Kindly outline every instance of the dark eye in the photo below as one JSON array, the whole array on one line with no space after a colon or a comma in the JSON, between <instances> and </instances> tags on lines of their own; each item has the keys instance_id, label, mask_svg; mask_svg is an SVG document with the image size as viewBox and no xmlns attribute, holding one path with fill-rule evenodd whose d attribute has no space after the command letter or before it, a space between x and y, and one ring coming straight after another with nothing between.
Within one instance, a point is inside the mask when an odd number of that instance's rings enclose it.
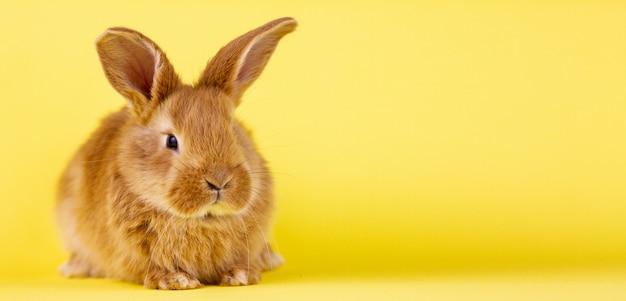
<instances>
[{"instance_id":1,"label":"dark eye","mask_svg":"<svg viewBox=\"0 0 626 301\"><path fill-rule=\"evenodd\" d=\"M166 139L166 147L172 150L178 150L178 143L177 138L173 135L169 134Z\"/></svg>"}]
</instances>

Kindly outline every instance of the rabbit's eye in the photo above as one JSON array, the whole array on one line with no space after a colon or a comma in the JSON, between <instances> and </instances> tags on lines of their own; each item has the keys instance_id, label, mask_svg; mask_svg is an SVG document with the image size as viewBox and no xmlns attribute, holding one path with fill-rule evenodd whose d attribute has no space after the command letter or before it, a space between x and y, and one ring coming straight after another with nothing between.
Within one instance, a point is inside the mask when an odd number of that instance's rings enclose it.
<instances>
[{"instance_id":1,"label":"rabbit's eye","mask_svg":"<svg viewBox=\"0 0 626 301\"><path fill-rule=\"evenodd\" d=\"M172 150L178 150L178 143L177 138L173 135L169 134L166 139L166 147Z\"/></svg>"}]
</instances>

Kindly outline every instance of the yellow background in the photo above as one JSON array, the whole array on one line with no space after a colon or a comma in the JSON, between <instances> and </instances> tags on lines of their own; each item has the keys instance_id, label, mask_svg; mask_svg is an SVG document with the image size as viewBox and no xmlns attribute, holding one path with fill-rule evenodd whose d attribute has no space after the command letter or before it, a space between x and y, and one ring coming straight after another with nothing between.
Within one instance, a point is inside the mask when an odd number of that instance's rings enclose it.
<instances>
[{"instance_id":1,"label":"yellow background","mask_svg":"<svg viewBox=\"0 0 626 301\"><path fill-rule=\"evenodd\" d=\"M260 286L230 290L207 288L179 296L217 295L232 298L250 297L278 299L288 296L315 299L354 296L380 298L496 299L554 297L584 298L626 296L626 2L603 1L474 1L281 1L1 1L0 18L0 266L0 291L13 300L57 296L61 298L171 298L171 293L155 295L136 286L103 280L69 281L56 276L56 267L68 256L61 249L52 212L56 181L66 162L106 114L124 105L124 100L107 84L92 42L109 26L126 26L138 30L158 42L184 80L191 83L218 48L239 35L276 17L293 16L301 25L281 42L263 75L247 93L237 114L254 130L260 148L276 175L278 205L274 241L287 260L287 266L266 275Z\"/></svg>"}]
</instances>

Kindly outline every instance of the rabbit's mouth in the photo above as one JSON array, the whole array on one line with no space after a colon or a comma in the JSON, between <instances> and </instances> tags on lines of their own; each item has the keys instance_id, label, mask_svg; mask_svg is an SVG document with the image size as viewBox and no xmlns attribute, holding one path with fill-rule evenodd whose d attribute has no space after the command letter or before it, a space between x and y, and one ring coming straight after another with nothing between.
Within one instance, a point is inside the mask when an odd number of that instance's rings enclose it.
<instances>
[{"instance_id":1,"label":"rabbit's mouth","mask_svg":"<svg viewBox=\"0 0 626 301\"><path fill-rule=\"evenodd\" d=\"M249 207L247 205L235 207L231 205L235 202L217 199L212 203L211 203L206 207L205 214L215 217L230 216L235 216L240 214L245 211Z\"/></svg>"},{"instance_id":2,"label":"rabbit's mouth","mask_svg":"<svg viewBox=\"0 0 626 301\"><path fill-rule=\"evenodd\" d=\"M228 202L213 199L212 201L206 202L204 206L194 212L182 212L171 207L168 209L169 213L180 218L191 219L209 220L212 219L233 216L237 216L247 211L249 206L244 206L244 208L239 208L235 209L228 205Z\"/></svg>"},{"instance_id":3,"label":"rabbit's mouth","mask_svg":"<svg viewBox=\"0 0 626 301\"><path fill-rule=\"evenodd\" d=\"M224 185L217 186L207 181L204 184L209 188L202 188L195 191L197 193L188 193L189 190L169 196L169 208L173 213L182 217L193 218L197 218L227 216L233 216L238 215L247 210L249 206L251 195L250 187L246 185L238 185L235 180Z\"/></svg>"},{"instance_id":4,"label":"rabbit's mouth","mask_svg":"<svg viewBox=\"0 0 626 301\"><path fill-rule=\"evenodd\" d=\"M230 188L231 184L231 179L230 179L226 181L222 184L213 184L217 182L206 179L205 180L205 181L209 190L209 195L210 197L209 204L212 205L218 202L223 200L225 195L227 191L226 190Z\"/></svg>"}]
</instances>

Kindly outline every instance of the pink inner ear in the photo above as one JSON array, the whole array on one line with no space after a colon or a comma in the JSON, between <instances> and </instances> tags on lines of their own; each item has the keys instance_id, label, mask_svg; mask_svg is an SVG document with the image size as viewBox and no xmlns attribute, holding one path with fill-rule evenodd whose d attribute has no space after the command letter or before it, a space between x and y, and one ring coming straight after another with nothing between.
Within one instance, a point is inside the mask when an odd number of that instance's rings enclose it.
<instances>
[{"instance_id":1,"label":"pink inner ear","mask_svg":"<svg viewBox=\"0 0 626 301\"><path fill-rule=\"evenodd\" d=\"M150 50L146 48L146 46L124 39L116 39L120 47L126 54L120 62L120 72L126 75L127 84L140 92L149 100L151 99L151 93L155 70L155 58Z\"/></svg>"},{"instance_id":2,"label":"pink inner ear","mask_svg":"<svg viewBox=\"0 0 626 301\"><path fill-rule=\"evenodd\" d=\"M236 80L243 85L248 84L259 76L259 74L266 64L274 49L276 44L272 45L268 45L264 43L257 43L253 45L246 55L242 65L239 70Z\"/></svg>"}]
</instances>

